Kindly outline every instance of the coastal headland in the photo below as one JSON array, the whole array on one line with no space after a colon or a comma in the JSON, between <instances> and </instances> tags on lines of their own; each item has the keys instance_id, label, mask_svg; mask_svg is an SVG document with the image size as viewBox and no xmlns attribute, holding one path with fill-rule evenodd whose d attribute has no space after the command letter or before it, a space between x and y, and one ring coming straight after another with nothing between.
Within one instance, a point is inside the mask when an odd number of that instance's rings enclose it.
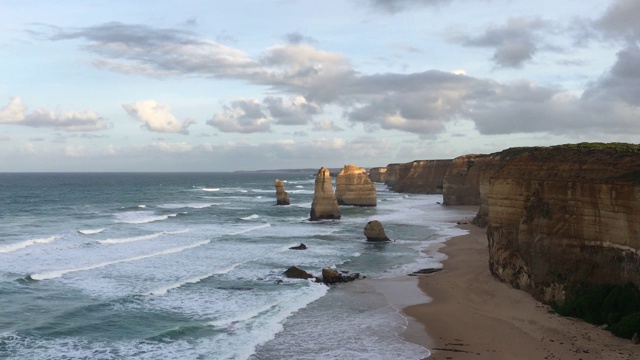
<instances>
[{"instance_id":1,"label":"coastal headland","mask_svg":"<svg viewBox=\"0 0 640 360\"><path fill-rule=\"evenodd\" d=\"M434 359L639 359L640 346L612 335L609 330L635 340L640 333L639 308L635 308L633 299L616 298L615 292L603 295L606 304L622 304L626 312L610 309L595 317L589 314L591 323L558 315L552 310L564 305L580 313L589 308L602 306L603 301L583 304L594 299L584 295L595 289L622 287L640 288L640 145L618 143L582 143L545 147L512 148L497 153L464 155L453 160L422 160L401 164L395 163L373 170L372 181L383 182L393 191L414 193L443 194L443 205L475 206L478 212L475 218L462 221L461 226L471 234L448 241L443 251L448 257L441 272L421 276L419 287L435 300L431 303L409 307L405 312L423 323L431 339L419 341L432 350Z\"/></svg>"}]
</instances>

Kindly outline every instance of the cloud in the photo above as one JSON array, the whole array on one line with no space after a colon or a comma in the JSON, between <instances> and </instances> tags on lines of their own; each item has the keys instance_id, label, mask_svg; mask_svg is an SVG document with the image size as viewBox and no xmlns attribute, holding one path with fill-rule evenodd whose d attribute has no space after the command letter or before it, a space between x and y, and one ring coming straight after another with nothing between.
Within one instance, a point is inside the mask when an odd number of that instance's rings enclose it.
<instances>
[{"instance_id":1,"label":"cloud","mask_svg":"<svg viewBox=\"0 0 640 360\"><path fill-rule=\"evenodd\" d=\"M243 133L270 132L270 125L272 120L266 116L262 110L260 102L255 99L239 99L231 102L230 106L225 105L223 111L216 114L206 123L215 127L220 131L227 133L232 132Z\"/></svg>"},{"instance_id":2,"label":"cloud","mask_svg":"<svg viewBox=\"0 0 640 360\"><path fill-rule=\"evenodd\" d=\"M165 153L187 153L192 151L194 147L190 144L185 142L171 143L162 141L160 142L155 142L150 145L151 149Z\"/></svg>"},{"instance_id":3,"label":"cloud","mask_svg":"<svg viewBox=\"0 0 640 360\"><path fill-rule=\"evenodd\" d=\"M452 0L369 0L370 6L372 6L374 9L393 14L414 8L418 7L433 6L437 6L450 3Z\"/></svg>"},{"instance_id":4,"label":"cloud","mask_svg":"<svg viewBox=\"0 0 640 360\"><path fill-rule=\"evenodd\" d=\"M600 30L606 35L612 37L624 39L628 41L635 41L640 40L640 2L636 0L618 0L612 2L601 18L595 21L594 25L596 29Z\"/></svg>"},{"instance_id":5,"label":"cloud","mask_svg":"<svg viewBox=\"0 0 640 360\"><path fill-rule=\"evenodd\" d=\"M458 43L464 46L490 48L494 49L492 60L497 66L505 68L519 68L532 59L535 54L540 51L541 33L550 29L553 26L548 22L538 18L524 17L516 17L508 19L506 25L498 27L493 26L486 29L482 35L473 36L462 34L453 34L449 36L451 41Z\"/></svg>"},{"instance_id":6,"label":"cloud","mask_svg":"<svg viewBox=\"0 0 640 360\"><path fill-rule=\"evenodd\" d=\"M338 126L330 119L322 119L324 120L317 121L313 123L313 131L326 131L337 132L344 131L344 129Z\"/></svg>"},{"instance_id":7,"label":"cloud","mask_svg":"<svg viewBox=\"0 0 640 360\"><path fill-rule=\"evenodd\" d=\"M286 102L280 97L269 96L262 100L271 117L275 119L277 124L286 125L303 125L309 123L314 115L319 114L321 111L320 107L316 104L307 102L303 96L290 97L290 101Z\"/></svg>"},{"instance_id":8,"label":"cloud","mask_svg":"<svg viewBox=\"0 0 640 360\"><path fill-rule=\"evenodd\" d=\"M21 97L12 97L8 105L0 109L0 124L13 124L34 127L54 128L54 129L72 132L99 131L108 128L103 119L95 112L88 110L79 112L75 111L59 112L46 109L37 109L28 114L26 112L27 108L22 102Z\"/></svg>"},{"instance_id":9,"label":"cloud","mask_svg":"<svg viewBox=\"0 0 640 360\"><path fill-rule=\"evenodd\" d=\"M144 127L150 131L165 133L173 133L188 134L188 127L196 122L190 118L183 121L178 120L171 114L170 109L167 105L160 104L154 100L145 100L127 104L122 104L122 108L132 117L144 123Z\"/></svg>"},{"instance_id":10,"label":"cloud","mask_svg":"<svg viewBox=\"0 0 640 360\"><path fill-rule=\"evenodd\" d=\"M8 105L0 109L0 124L4 124L19 123L25 119L26 106L22 102L20 97L11 97Z\"/></svg>"},{"instance_id":11,"label":"cloud","mask_svg":"<svg viewBox=\"0 0 640 360\"><path fill-rule=\"evenodd\" d=\"M617 53L617 60L608 72L588 87L580 97L560 89L539 87L531 83L517 83L497 86L493 92L469 108L467 114L475 123L479 131L484 134L502 134L518 132L543 132L559 134L595 133L620 134L640 134L640 69L640 48L636 45L631 45Z\"/></svg>"},{"instance_id":12,"label":"cloud","mask_svg":"<svg viewBox=\"0 0 640 360\"><path fill-rule=\"evenodd\" d=\"M290 33L285 34L285 40L290 44L299 45L297 44L307 43L311 44L313 43L317 43L317 40L312 37L308 36L306 36L298 32L294 32Z\"/></svg>"},{"instance_id":13,"label":"cloud","mask_svg":"<svg viewBox=\"0 0 640 360\"><path fill-rule=\"evenodd\" d=\"M126 24L114 22L75 30L58 30L48 38L53 41L83 39L88 42L84 49L106 58L97 60L94 65L101 68L128 73L140 73L153 76L163 76L198 72L223 77L250 73L257 67L256 63L243 52L211 40L203 39L197 39L192 32L170 28L156 28L144 25Z\"/></svg>"},{"instance_id":14,"label":"cloud","mask_svg":"<svg viewBox=\"0 0 640 360\"><path fill-rule=\"evenodd\" d=\"M257 56L251 57L241 50L226 46L181 30L159 29L146 26L112 23L78 30L55 30L52 40L77 39L86 41L85 49L97 55L94 63L111 70L150 76L200 76L212 79L230 79L266 87L268 91L282 94L269 96L263 100L251 99L233 100L207 122L222 132L251 133L271 131L272 124L285 125L313 124L316 129L323 129L327 124L313 123L313 119L326 105L338 108L349 123L362 125L368 132L384 129L416 134L424 138L435 136L445 131L448 125L458 120L471 120L482 134L531 133L571 134L579 132L640 133L632 118L637 115L639 98L636 72L638 61L638 48L630 45L618 54L618 60L603 77L591 83L581 97L558 88L541 86L527 81L507 83L436 70L402 74L396 73L365 74L357 71L343 54L321 50L304 43L278 45L266 49ZM557 30L557 26L540 18L522 17L510 19L505 25L489 28L477 36L462 34L452 35L451 39L463 45L494 49L493 61L500 67L521 67L542 51L557 51L543 41L544 36ZM429 5L425 2L379 2L378 6L404 6ZM6 118L15 118L15 111L6 109ZM619 0L616 4L630 4Z\"/></svg>"}]
</instances>

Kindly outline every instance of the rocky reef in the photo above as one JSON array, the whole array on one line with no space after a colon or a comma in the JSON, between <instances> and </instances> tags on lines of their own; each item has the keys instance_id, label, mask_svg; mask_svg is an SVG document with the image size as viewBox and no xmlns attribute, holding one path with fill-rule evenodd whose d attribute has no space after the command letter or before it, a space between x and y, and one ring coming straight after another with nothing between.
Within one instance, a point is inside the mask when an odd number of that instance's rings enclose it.
<instances>
[{"instance_id":1,"label":"rocky reef","mask_svg":"<svg viewBox=\"0 0 640 360\"><path fill-rule=\"evenodd\" d=\"M371 181L374 182L384 183L385 182L387 169L386 167L374 167L369 170L369 174L368 175Z\"/></svg>"},{"instance_id":2,"label":"rocky reef","mask_svg":"<svg viewBox=\"0 0 640 360\"><path fill-rule=\"evenodd\" d=\"M335 195L338 205L370 206L377 206L377 195L375 186L367 175L367 171L363 168L358 167L354 165L345 165L336 177L336 188Z\"/></svg>"},{"instance_id":3,"label":"rocky reef","mask_svg":"<svg viewBox=\"0 0 640 360\"><path fill-rule=\"evenodd\" d=\"M276 205L290 205L290 200L287 192L285 191L283 182L279 179L275 179L276 197L277 201Z\"/></svg>"},{"instance_id":4,"label":"rocky reef","mask_svg":"<svg viewBox=\"0 0 640 360\"><path fill-rule=\"evenodd\" d=\"M310 216L310 220L315 221L325 219L340 219L341 215L334 193L332 186L330 171L326 167L321 167L316 174L315 182L314 195L311 207Z\"/></svg>"},{"instance_id":5,"label":"rocky reef","mask_svg":"<svg viewBox=\"0 0 640 360\"><path fill-rule=\"evenodd\" d=\"M584 143L580 144L545 147L509 149L489 156L488 160L492 162L481 176L480 189L486 214L491 272L497 277L517 288L524 289L540 300L550 303L562 304L582 288L602 284L618 284L631 283L640 288L640 145Z\"/></svg>"}]
</instances>

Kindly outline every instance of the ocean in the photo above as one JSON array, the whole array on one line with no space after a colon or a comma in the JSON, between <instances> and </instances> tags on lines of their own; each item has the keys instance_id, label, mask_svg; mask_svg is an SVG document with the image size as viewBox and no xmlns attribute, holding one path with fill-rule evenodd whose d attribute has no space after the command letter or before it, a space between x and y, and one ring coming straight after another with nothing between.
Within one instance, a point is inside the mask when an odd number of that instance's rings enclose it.
<instances>
[{"instance_id":1,"label":"ocean","mask_svg":"<svg viewBox=\"0 0 640 360\"><path fill-rule=\"evenodd\" d=\"M324 266L361 274L370 279L394 278L421 269L441 266L442 254L420 250L462 233L452 223L468 213L438 205L442 196L394 194L378 183L378 207L370 208L341 206L342 220L308 222L314 187L314 173L6 173L0 175L0 359L420 359L429 355L429 350L401 338L408 319L381 294L353 291L353 283L330 287L304 280L285 279L282 274L289 266L298 266L318 276ZM367 221L379 219L393 242L384 244L367 243L362 231ZM275 206L275 178L283 180L292 202L290 206ZM308 246L307 250L289 250L302 242Z\"/></svg>"}]
</instances>

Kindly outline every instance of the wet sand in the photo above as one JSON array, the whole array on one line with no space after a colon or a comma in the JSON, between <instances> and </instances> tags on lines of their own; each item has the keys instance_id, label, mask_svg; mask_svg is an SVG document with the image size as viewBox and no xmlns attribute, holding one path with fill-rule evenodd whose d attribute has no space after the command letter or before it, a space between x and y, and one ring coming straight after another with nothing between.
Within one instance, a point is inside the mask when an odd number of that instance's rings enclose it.
<instances>
[{"instance_id":1,"label":"wet sand","mask_svg":"<svg viewBox=\"0 0 640 360\"><path fill-rule=\"evenodd\" d=\"M634 345L628 340L616 338L608 332L585 322L575 319L561 317L523 291L515 289L495 279L488 270L488 252L485 230L466 223L471 219L463 219L460 228L468 230L469 234L449 239L439 251L447 255L442 271L419 276L419 287L432 301L404 308L404 312L424 326L410 326L405 333L405 339L422 345L431 350L432 354L429 360L454 359L458 360L473 359L477 360L549 359L585 360L590 359L640 359L640 345Z\"/></svg>"}]
</instances>

